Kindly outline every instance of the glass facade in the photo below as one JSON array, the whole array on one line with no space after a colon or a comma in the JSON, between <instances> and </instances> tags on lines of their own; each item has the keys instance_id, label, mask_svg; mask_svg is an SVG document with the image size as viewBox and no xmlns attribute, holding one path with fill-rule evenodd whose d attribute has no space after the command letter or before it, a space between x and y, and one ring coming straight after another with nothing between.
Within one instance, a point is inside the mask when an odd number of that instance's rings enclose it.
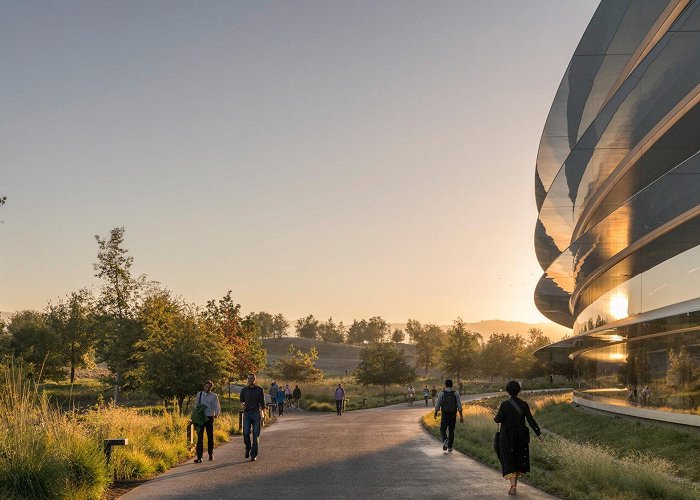
<instances>
[{"instance_id":1,"label":"glass facade","mask_svg":"<svg viewBox=\"0 0 700 500\"><path fill-rule=\"evenodd\" d=\"M603 0L586 30L561 83L545 125L537 159L535 191L539 214L535 230L535 249L544 273L535 290L535 302L539 310L553 321L572 328L572 335L535 353L555 370L573 360L572 373L581 396L617 404L653 407L673 411L696 412L700 403L700 0Z\"/></svg>"}]
</instances>

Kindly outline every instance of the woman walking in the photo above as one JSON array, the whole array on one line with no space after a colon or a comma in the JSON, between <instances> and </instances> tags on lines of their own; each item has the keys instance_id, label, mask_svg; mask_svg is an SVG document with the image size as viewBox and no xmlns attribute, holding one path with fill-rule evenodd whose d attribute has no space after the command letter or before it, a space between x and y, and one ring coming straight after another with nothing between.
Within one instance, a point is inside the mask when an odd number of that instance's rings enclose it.
<instances>
[{"instance_id":1,"label":"woman walking","mask_svg":"<svg viewBox=\"0 0 700 500\"><path fill-rule=\"evenodd\" d=\"M518 477L530 471L529 454L529 445L530 435L525 423L527 421L539 439L542 440L541 432L531 413L528 404L517 396L520 391L520 384L516 381L510 381L506 386L506 390L511 397L500 405L498 412L494 419L497 423L501 424L498 448L499 459L501 463L503 476L510 481L509 495L516 495L517 481Z\"/></svg>"}]
</instances>

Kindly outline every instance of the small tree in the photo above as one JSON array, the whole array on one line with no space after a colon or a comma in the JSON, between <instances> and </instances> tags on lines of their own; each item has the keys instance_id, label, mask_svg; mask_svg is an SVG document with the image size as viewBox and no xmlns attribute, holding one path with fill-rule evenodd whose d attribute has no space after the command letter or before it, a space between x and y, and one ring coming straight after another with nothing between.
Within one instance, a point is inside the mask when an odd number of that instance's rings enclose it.
<instances>
[{"instance_id":1,"label":"small tree","mask_svg":"<svg viewBox=\"0 0 700 500\"><path fill-rule=\"evenodd\" d=\"M97 303L100 325L100 333L98 345L99 354L114 375L114 402L118 403L121 389L136 371L137 346L143 338L143 332L135 318L137 313L141 293L145 285L145 276L134 277L131 272L133 257L127 255L129 251L123 247L125 229L121 227L111 230L109 239L104 239L96 234L95 238L98 244L97 262L93 266L96 272L95 276L103 280L100 296Z\"/></svg>"},{"instance_id":2,"label":"small tree","mask_svg":"<svg viewBox=\"0 0 700 500\"><path fill-rule=\"evenodd\" d=\"M70 383L74 384L76 368L82 368L87 366L92 362L97 341L95 309L94 300L88 290L82 289L77 292L72 292L65 301L60 301L55 305L49 304L47 311L47 322L58 335L61 342L61 351L64 359L70 368Z\"/></svg>"},{"instance_id":3,"label":"small tree","mask_svg":"<svg viewBox=\"0 0 700 500\"><path fill-rule=\"evenodd\" d=\"M403 342L404 338L404 332L400 329L396 328L393 332L391 338L392 342L396 343L400 343Z\"/></svg>"},{"instance_id":4,"label":"small tree","mask_svg":"<svg viewBox=\"0 0 700 500\"><path fill-rule=\"evenodd\" d=\"M58 334L48 325L45 315L37 311L26 310L14 314L10 319L8 330L11 337L10 345L15 357L20 358L30 365L31 372L35 380L43 379L58 380L64 379L66 375L65 363L61 351L61 340Z\"/></svg>"},{"instance_id":5,"label":"small tree","mask_svg":"<svg viewBox=\"0 0 700 500\"><path fill-rule=\"evenodd\" d=\"M280 312L273 317L272 321L272 325L271 334L272 338L281 338L287 335L287 330L289 327L289 323L285 317Z\"/></svg>"},{"instance_id":6,"label":"small tree","mask_svg":"<svg viewBox=\"0 0 700 500\"><path fill-rule=\"evenodd\" d=\"M366 338L367 321L363 319L359 321L355 319L350 327L349 327L346 339L348 344L359 344L363 342Z\"/></svg>"},{"instance_id":7,"label":"small tree","mask_svg":"<svg viewBox=\"0 0 700 500\"><path fill-rule=\"evenodd\" d=\"M312 347L306 354L294 345L290 343L286 355L276 361L271 368L271 372L275 377L288 380L301 381L317 381L323 378L323 371L314 366L318 358L318 353L316 349Z\"/></svg>"},{"instance_id":8,"label":"small tree","mask_svg":"<svg viewBox=\"0 0 700 500\"><path fill-rule=\"evenodd\" d=\"M477 353L478 355L480 335L467 329L463 320L459 317L447 333L446 340L444 345L440 352L441 364L446 373L455 373L458 384L463 374L465 375L474 369Z\"/></svg>"},{"instance_id":9,"label":"small tree","mask_svg":"<svg viewBox=\"0 0 700 500\"><path fill-rule=\"evenodd\" d=\"M256 313L252 313L251 316L253 318L259 329L260 335L262 339L272 338L273 334L272 332L273 326L273 318L272 314L263 311Z\"/></svg>"},{"instance_id":10,"label":"small tree","mask_svg":"<svg viewBox=\"0 0 700 500\"><path fill-rule=\"evenodd\" d=\"M690 356L683 345L678 351L670 349L668 354L669 358L669 367L666 376L667 385L682 390L688 388L692 382L697 381L697 375L698 367L694 361Z\"/></svg>"},{"instance_id":11,"label":"small tree","mask_svg":"<svg viewBox=\"0 0 700 500\"><path fill-rule=\"evenodd\" d=\"M479 358L479 367L482 374L489 377L493 381L494 376L500 376L506 378L510 378L518 374L519 367L517 360L521 358L521 351L523 343L523 338L517 335L493 333L489 338L482 346Z\"/></svg>"},{"instance_id":12,"label":"small tree","mask_svg":"<svg viewBox=\"0 0 700 500\"><path fill-rule=\"evenodd\" d=\"M332 318L329 318L326 322L319 324L318 330L320 339L325 342L329 342L342 343L344 340L344 336L338 325L335 324Z\"/></svg>"},{"instance_id":13,"label":"small tree","mask_svg":"<svg viewBox=\"0 0 700 500\"><path fill-rule=\"evenodd\" d=\"M427 324L421 327L420 323L414 320L408 320L414 322L411 326L411 337L416 349L416 364L424 369L426 377L430 369L437 366L439 354L444 343L445 334L439 326L432 324Z\"/></svg>"},{"instance_id":14,"label":"small tree","mask_svg":"<svg viewBox=\"0 0 700 500\"><path fill-rule=\"evenodd\" d=\"M228 291L227 295L218 301L214 300L208 301L206 308L202 314L200 320L207 323L201 327L208 331L215 331L221 334L225 340L225 344L230 353L228 371L229 375L242 378L248 373L254 373L266 365L266 352L259 337L259 330L251 314L244 318L240 315L240 304L235 304L231 296L232 291Z\"/></svg>"},{"instance_id":15,"label":"small tree","mask_svg":"<svg viewBox=\"0 0 700 500\"><path fill-rule=\"evenodd\" d=\"M404 351L394 344L390 343L370 343L360 351L360 362L355 371L355 377L358 383L365 386L370 385L377 385L383 387L384 402L387 402L386 386L394 384L406 384L415 380L417 376L415 368L409 364Z\"/></svg>"},{"instance_id":16,"label":"small tree","mask_svg":"<svg viewBox=\"0 0 700 500\"><path fill-rule=\"evenodd\" d=\"M296 323L295 327L297 335L301 338L312 339L317 339L319 332L319 321L315 319L313 315L310 315L305 318L299 318Z\"/></svg>"},{"instance_id":17,"label":"small tree","mask_svg":"<svg viewBox=\"0 0 700 500\"><path fill-rule=\"evenodd\" d=\"M222 330L213 323L205 320L199 320L193 312L183 303L173 298L167 290L160 290L151 293L145 300L139 314L146 336L139 346L139 378L145 388L167 401L173 399L177 401L180 412L187 406L189 400L204 381L210 379L218 381L225 379L231 364L231 353Z\"/></svg>"}]
</instances>

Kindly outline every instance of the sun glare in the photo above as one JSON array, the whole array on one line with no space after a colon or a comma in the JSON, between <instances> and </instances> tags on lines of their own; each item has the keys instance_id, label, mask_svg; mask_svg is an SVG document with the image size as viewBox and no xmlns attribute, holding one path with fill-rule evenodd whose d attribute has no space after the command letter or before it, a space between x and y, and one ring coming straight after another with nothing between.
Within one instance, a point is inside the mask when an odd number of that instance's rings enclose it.
<instances>
[{"instance_id":1,"label":"sun glare","mask_svg":"<svg viewBox=\"0 0 700 500\"><path fill-rule=\"evenodd\" d=\"M619 292L612 295L610 299L610 313L614 320L618 320L624 318L628 316L628 300L627 296Z\"/></svg>"}]
</instances>

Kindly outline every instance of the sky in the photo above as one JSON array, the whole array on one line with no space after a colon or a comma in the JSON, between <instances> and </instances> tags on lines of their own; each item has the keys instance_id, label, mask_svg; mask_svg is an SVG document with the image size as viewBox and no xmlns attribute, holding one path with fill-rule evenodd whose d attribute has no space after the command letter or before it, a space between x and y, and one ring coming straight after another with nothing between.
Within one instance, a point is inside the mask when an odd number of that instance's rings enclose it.
<instances>
[{"instance_id":1,"label":"sky","mask_svg":"<svg viewBox=\"0 0 700 500\"><path fill-rule=\"evenodd\" d=\"M537 322L546 321L533 304L533 291L541 273L534 254L533 234L537 214L534 196L535 158L544 123L561 78L598 2L589 0L369 1L19 1L0 0L0 193L8 199L0 212L0 311L39 309L81 287L95 287L96 235L106 238L113 227L125 226L125 244L134 260L133 271L159 282L188 301L201 305L230 291L245 312L264 310L294 319L306 315L345 321L379 315L391 322L420 321L449 324L458 316L469 322L491 319Z\"/></svg>"}]
</instances>

